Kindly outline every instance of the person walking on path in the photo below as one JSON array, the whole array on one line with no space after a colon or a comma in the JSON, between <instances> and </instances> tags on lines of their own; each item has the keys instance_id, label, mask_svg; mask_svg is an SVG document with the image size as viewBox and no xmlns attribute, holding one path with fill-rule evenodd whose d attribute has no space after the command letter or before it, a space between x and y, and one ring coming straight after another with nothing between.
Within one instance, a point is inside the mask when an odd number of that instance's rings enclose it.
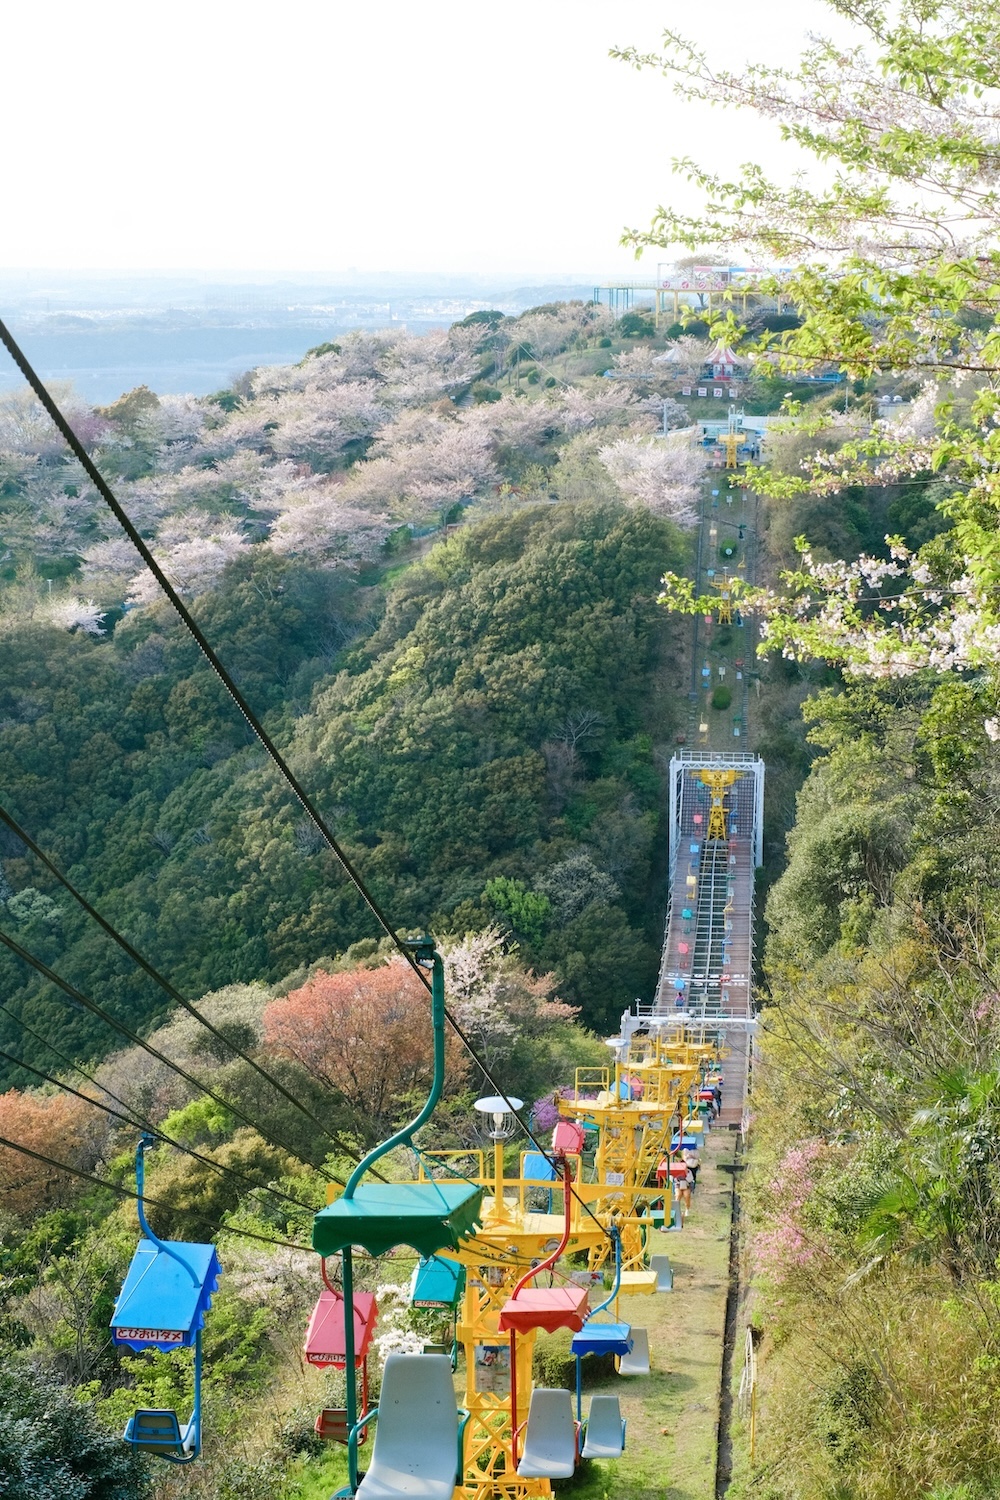
<instances>
[{"instance_id":1,"label":"person walking on path","mask_svg":"<svg viewBox=\"0 0 1000 1500\"><path fill-rule=\"evenodd\" d=\"M698 1173L700 1166L700 1156L696 1147L686 1147L682 1153L682 1160L687 1168L692 1189L696 1189Z\"/></svg>"}]
</instances>

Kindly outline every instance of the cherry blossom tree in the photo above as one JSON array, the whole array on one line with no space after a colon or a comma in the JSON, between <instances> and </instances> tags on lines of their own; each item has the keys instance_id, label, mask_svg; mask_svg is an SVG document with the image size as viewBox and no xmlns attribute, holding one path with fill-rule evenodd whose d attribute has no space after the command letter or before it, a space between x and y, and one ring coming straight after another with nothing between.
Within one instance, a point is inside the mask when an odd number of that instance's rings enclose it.
<instances>
[{"instance_id":1,"label":"cherry blossom tree","mask_svg":"<svg viewBox=\"0 0 1000 1500\"><path fill-rule=\"evenodd\" d=\"M707 457L703 448L695 442L697 428L677 430L661 438L622 438L600 450L599 458L624 495L682 526L692 526L697 520L697 503L700 481L707 465Z\"/></svg>"},{"instance_id":2,"label":"cherry blossom tree","mask_svg":"<svg viewBox=\"0 0 1000 1500\"><path fill-rule=\"evenodd\" d=\"M536 357L542 359L560 352L580 336L593 337L610 331L614 321L608 309L595 303L569 302L526 311L504 328L513 340L528 345Z\"/></svg>"},{"instance_id":3,"label":"cherry blossom tree","mask_svg":"<svg viewBox=\"0 0 1000 1500\"><path fill-rule=\"evenodd\" d=\"M593 428L628 425L640 416L638 401L631 391L622 389L616 382L585 388L573 386L564 388L557 399L557 417L562 430L570 435Z\"/></svg>"},{"instance_id":4,"label":"cherry blossom tree","mask_svg":"<svg viewBox=\"0 0 1000 1500\"><path fill-rule=\"evenodd\" d=\"M340 454L348 443L371 436L384 422L388 414L386 406L379 400L377 387L371 382L351 381L328 387L310 385L302 390L288 392L274 399L269 408L268 424L274 426L270 436L271 450L280 457L308 458L313 464L328 464Z\"/></svg>"},{"instance_id":5,"label":"cherry blossom tree","mask_svg":"<svg viewBox=\"0 0 1000 1500\"><path fill-rule=\"evenodd\" d=\"M137 434L140 438L169 448L178 445L190 445L200 434L205 424L206 417L203 405L194 396L169 394L158 397L158 402L143 413L137 424Z\"/></svg>"},{"instance_id":6,"label":"cherry blossom tree","mask_svg":"<svg viewBox=\"0 0 1000 1500\"><path fill-rule=\"evenodd\" d=\"M775 353L779 370L792 373L832 364L851 378L907 375L935 382L938 396L926 393L900 425L879 424L865 440L848 440L833 454L821 452L799 477L754 472L754 487L776 494L834 494L853 485L886 483L901 476L934 478L950 529L912 555L894 538L887 543L894 574L876 577L883 559L857 559L834 568L808 560L785 581L788 597L755 600L765 619L763 648L778 646L789 655L823 654L855 671L894 675L929 666L940 670L992 663L1000 617L1000 551L996 544L1000 497L1000 201L996 189L996 143L1000 122L1000 16L983 0L901 0L897 7L832 4L836 13L856 29L851 43L816 37L792 70L753 63L739 72L715 68L703 53L672 31L660 55L620 54L636 65L660 67L688 96L748 109L778 125L804 168L790 187L751 163L728 179L687 161L677 165L704 193L701 213L659 209L649 230L627 233L634 245L714 244L747 256L793 263L770 288L798 308L800 327L756 340L757 353ZM971 395L960 408L951 394L958 379L966 380ZM670 581L664 598L683 602L684 590ZM740 331L730 314L719 330L736 339Z\"/></svg>"},{"instance_id":7,"label":"cherry blossom tree","mask_svg":"<svg viewBox=\"0 0 1000 1500\"><path fill-rule=\"evenodd\" d=\"M395 442L389 434L379 455L353 470L343 486L345 501L402 516L432 506L443 506L483 491L499 480L489 433L478 426L443 417L424 425L419 440L408 440L416 431Z\"/></svg>"},{"instance_id":8,"label":"cherry blossom tree","mask_svg":"<svg viewBox=\"0 0 1000 1500\"><path fill-rule=\"evenodd\" d=\"M98 636L102 633L102 624L106 611L92 599L83 599L74 595L66 595L53 602L49 616L54 624L69 631L80 630L89 635Z\"/></svg>"},{"instance_id":9,"label":"cherry blossom tree","mask_svg":"<svg viewBox=\"0 0 1000 1500\"><path fill-rule=\"evenodd\" d=\"M430 1085L433 1056L428 993L406 962L393 960L379 967L331 974L320 971L302 987L268 1006L263 1017L265 1044L295 1059L317 1080L340 1095L356 1112L358 1129L370 1142L383 1138L398 1123L413 1095ZM449 1078L456 1082L464 1076L465 1056L456 1037L449 1035L446 1052Z\"/></svg>"},{"instance_id":10,"label":"cherry blossom tree","mask_svg":"<svg viewBox=\"0 0 1000 1500\"><path fill-rule=\"evenodd\" d=\"M231 499L251 512L274 513L301 499L307 498L323 484L323 477L312 474L307 467L288 458L270 461L252 450L239 450L231 456L217 462L214 471L217 482L224 486Z\"/></svg>"},{"instance_id":11,"label":"cherry blossom tree","mask_svg":"<svg viewBox=\"0 0 1000 1500\"><path fill-rule=\"evenodd\" d=\"M65 444L32 391L25 385L0 394L0 454L34 455L50 462L54 459L63 462L66 458ZM74 428L85 442L93 442L99 434L106 430L106 423L80 399L69 382L53 381L46 385Z\"/></svg>"},{"instance_id":12,"label":"cherry blossom tree","mask_svg":"<svg viewBox=\"0 0 1000 1500\"><path fill-rule=\"evenodd\" d=\"M710 346L702 339L686 334L671 342L663 353L652 358L652 366L679 383L691 383L700 377L704 370Z\"/></svg>"},{"instance_id":13,"label":"cherry blossom tree","mask_svg":"<svg viewBox=\"0 0 1000 1500\"><path fill-rule=\"evenodd\" d=\"M333 556L333 560L373 558L393 527L386 517L344 504L341 498L342 486L330 486L323 493L298 499L278 515L270 535L271 548L277 553Z\"/></svg>"},{"instance_id":14,"label":"cherry blossom tree","mask_svg":"<svg viewBox=\"0 0 1000 1500\"><path fill-rule=\"evenodd\" d=\"M535 1035L555 1022L574 1020L580 1010L554 997L555 977L551 974L539 977L525 970L508 950L507 939L498 928L493 927L444 945L446 988L456 1015L492 1068L508 1056L520 1037Z\"/></svg>"},{"instance_id":15,"label":"cherry blossom tree","mask_svg":"<svg viewBox=\"0 0 1000 1500\"><path fill-rule=\"evenodd\" d=\"M172 518L162 527L152 550L155 558L176 588L184 594L197 595L212 587L225 567L248 548L247 538L230 524L217 525L212 517L189 514ZM131 579L127 596L129 603L151 603L160 597L159 586L149 570L144 568Z\"/></svg>"}]
</instances>

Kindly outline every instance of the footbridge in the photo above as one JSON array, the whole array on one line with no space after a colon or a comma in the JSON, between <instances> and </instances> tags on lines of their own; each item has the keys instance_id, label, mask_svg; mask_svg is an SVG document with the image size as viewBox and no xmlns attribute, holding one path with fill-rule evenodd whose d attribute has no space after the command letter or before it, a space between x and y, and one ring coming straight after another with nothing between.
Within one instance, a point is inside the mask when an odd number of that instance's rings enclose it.
<instances>
[{"instance_id":1,"label":"footbridge","mask_svg":"<svg viewBox=\"0 0 1000 1500\"><path fill-rule=\"evenodd\" d=\"M653 1003L639 1007L635 1023L724 1037L733 1062L727 1069L726 1114L738 1121L742 1113L750 1038L753 1028L752 999L755 870L762 862L764 761L750 753L720 753L684 749L671 759L669 781L669 896L660 971Z\"/></svg>"}]
</instances>

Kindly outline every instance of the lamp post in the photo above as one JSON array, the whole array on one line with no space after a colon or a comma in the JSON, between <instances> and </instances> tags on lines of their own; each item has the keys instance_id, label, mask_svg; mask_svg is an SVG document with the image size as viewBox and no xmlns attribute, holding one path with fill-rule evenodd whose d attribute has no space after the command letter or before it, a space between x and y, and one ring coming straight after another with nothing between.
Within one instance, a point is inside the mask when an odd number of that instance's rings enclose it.
<instances>
[{"instance_id":1,"label":"lamp post","mask_svg":"<svg viewBox=\"0 0 1000 1500\"><path fill-rule=\"evenodd\" d=\"M488 1132L489 1138L494 1144L494 1214L498 1221L504 1217L503 1172L503 1155L502 1144L514 1134L518 1123L512 1110L521 1110L524 1101L513 1097L508 1100L499 1096L489 1096L475 1101L474 1108L482 1114L492 1117L492 1129Z\"/></svg>"}]
</instances>

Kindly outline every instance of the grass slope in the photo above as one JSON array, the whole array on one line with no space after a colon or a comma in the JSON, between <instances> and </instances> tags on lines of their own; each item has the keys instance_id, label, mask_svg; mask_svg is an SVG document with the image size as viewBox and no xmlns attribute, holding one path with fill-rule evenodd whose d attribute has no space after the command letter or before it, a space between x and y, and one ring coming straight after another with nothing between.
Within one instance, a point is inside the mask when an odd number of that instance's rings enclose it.
<instances>
[{"instance_id":1,"label":"grass slope","mask_svg":"<svg viewBox=\"0 0 1000 1500\"><path fill-rule=\"evenodd\" d=\"M707 1142L692 1212L681 1234L656 1234L653 1253L670 1255L676 1285L672 1294L622 1298L619 1305L622 1318L649 1331L652 1369L648 1378L614 1378L591 1389L618 1394L628 1426L626 1452L619 1462L583 1465L574 1480L554 1486L559 1494L585 1500L714 1500L716 1451L726 1295L728 1282L731 1180L717 1165L733 1161L734 1137L717 1127Z\"/></svg>"}]
</instances>

